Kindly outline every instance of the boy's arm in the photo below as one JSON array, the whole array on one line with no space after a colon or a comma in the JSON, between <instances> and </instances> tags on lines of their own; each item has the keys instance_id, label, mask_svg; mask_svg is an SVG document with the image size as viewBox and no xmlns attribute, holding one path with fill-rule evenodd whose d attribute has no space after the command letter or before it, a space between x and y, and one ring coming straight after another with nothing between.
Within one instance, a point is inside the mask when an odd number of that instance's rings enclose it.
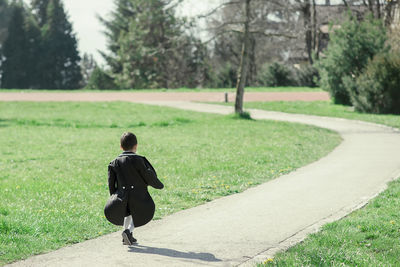
<instances>
[{"instance_id":1,"label":"boy's arm","mask_svg":"<svg viewBox=\"0 0 400 267\"><path fill-rule=\"evenodd\" d=\"M108 168L108 183L110 195L114 194L116 191L116 175L111 165L109 165Z\"/></svg>"},{"instance_id":2,"label":"boy's arm","mask_svg":"<svg viewBox=\"0 0 400 267\"><path fill-rule=\"evenodd\" d=\"M156 171L155 170L148 160L144 157L140 157L141 160L138 163L138 170L140 174L146 183L151 186L157 189L163 189L164 185L163 184L157 177Z\"/></svg>"}]
</instances>

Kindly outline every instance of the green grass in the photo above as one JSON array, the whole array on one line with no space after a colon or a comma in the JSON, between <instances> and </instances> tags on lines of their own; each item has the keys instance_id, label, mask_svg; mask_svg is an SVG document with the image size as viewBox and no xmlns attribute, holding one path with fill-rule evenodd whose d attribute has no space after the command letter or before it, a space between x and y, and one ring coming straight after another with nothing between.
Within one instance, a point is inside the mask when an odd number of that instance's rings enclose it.
<instances>
[{"instance_id":1,"label":"green grass","mask_svg":"<svg viewBox=\"0 0 400 267\"><path fill-rule=\"evenodd\" d=\"M122 132L129 130L137 134L139 143L138 153L145 155L152 162L165 186L163 191L151 190L157 206L156 218L209 201L213 199L242 191L254 185L262 183L314 161L325 155L340 143L340 137L334 132L309 126L279 122L246 120L233 117L198 113L122 102L102 103L45 103L23 102L0 102L0 265L109 233L119 229L107 222L103 215L103 207L108 197L107 180L107 164L120 153L118 140Z\"/></svg>"},{"instance_id":2,"label":"green grass","mask_svg":"<svg viewBox=\"0 0 400 267\"><path fill-rule=\"evenodd\" d=\"M90 90L86 89L72 90L43 90L21 89L0 89L0 92L64 92L62 93L69 92L236 92L236 88L178 88L176 89L142 89L120 90ZM318 88L304 87L247 87L245 92L322 92L322 89Z\"/></svg>"},{"instance_id":3,"label":"green grass","mask_svg":"<svg viewBox=\"0 0 400 267\"><path fill-rule=\"evenodd\" d=\"M327 101L316 101L308 102L298 101L290 102L278 101L276 102L245 102L244 107L248 109L250 108L284 112L291 113L296 113L332 117L336 117L357 120L382 124L398 128L400 128L400 115L375 114L371 114L355 112L352 107L340 105L336 105ZM234 105L231 103L223 103L227 105Z\"/></svg>"}]
</instances>

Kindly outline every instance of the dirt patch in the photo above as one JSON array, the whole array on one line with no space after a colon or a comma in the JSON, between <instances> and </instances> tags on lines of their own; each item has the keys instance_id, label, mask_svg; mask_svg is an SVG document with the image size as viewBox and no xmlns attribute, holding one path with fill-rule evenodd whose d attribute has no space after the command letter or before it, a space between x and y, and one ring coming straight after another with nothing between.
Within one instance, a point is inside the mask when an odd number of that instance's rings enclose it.
<instances>
[{"instance_id":1,"label":"dirt patch","mask_svg":"<svg viewBox=\"0 0 400 267\"><path fill-rule=\"evenodd\" d=\"M62 93L40 92L23 92L19 93L11 92L9 93L0 93L0 101L36 101L40 102L55 101L57 102L70 101L97 102L102 101L120 101L137 102L160 101L200 101L221 102L225 101L225 92L158 92L154 93L129 92L80 92ZM329 101L329 95L325 92L247 92L244 96L244 102L267 101ZM229 102L234 102L236 93L228 93L228 98Z\"/></svg>"}]
</instances>

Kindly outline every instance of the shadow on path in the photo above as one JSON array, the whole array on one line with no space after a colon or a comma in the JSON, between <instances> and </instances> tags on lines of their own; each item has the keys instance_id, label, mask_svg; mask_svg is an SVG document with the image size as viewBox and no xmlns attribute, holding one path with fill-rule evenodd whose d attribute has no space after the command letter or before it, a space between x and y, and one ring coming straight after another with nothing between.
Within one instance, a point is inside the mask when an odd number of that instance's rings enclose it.
<instances>
[{"instance_id":1,"label":"shadow on path","mask_svg":"<svg viewBox=\"0 0 400 267\"><path fill-rule=\"evenodd\" d=\"M219 262L223 260L221 260L216 258L213 254L209 253L183 252L171 249L164 248L160 248L138 245L134 245L129 247L129 252L141 253L150 254L154 254L171 257L176 258L193 259L210 262Z\"/></svg>"}]
</instances>

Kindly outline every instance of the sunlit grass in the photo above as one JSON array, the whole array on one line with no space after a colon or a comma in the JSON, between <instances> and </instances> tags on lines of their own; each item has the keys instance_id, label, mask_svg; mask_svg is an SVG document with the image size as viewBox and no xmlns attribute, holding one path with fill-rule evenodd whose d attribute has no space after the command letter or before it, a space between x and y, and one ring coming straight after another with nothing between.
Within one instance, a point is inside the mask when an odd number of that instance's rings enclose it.
<instances>
[{"instance_id":1,"label":"sunlit grass","mask_svg":"<svg viewBox=\"0 0 400 267\"><path fill-rule=\"evenodd\" d=\"M177 88L175 89L141 89L119 90L91 90L87 89L69 90L55 90L21 89L0 89L0 92L25 92L23 93L30 92L61 92L65 93L70 92L232 92L236 92L236 88ZM246 87L245 90L247 92L323 92L323 90L319 88L307 87Z\"/></svg>"},{"instance_id":2,"label":"sunlit grass","mask_svg":"<svg viewBox=\"0 0 400 267\"><path fill-rule=\"evenodd\" d=\"M341 141L336 133L304 125L265 121L241 120L228 116L211 115L165 108L120 102L110 103L64 103L2 102L0 109L0 264L6 263L112 232L118 229L107 222L103 215L103 207L108 197L107 180L107 164L120 153L119 138L123 131L130 130L138 136L139 146L138 153L144 155L152 162L165 186L163 191L151 190L157 206L155 218L159 218L177 211L195 206L213 199L242 191L249 187L262 183L314 161L328 153Z\"/></svg>"}]
</instances>

